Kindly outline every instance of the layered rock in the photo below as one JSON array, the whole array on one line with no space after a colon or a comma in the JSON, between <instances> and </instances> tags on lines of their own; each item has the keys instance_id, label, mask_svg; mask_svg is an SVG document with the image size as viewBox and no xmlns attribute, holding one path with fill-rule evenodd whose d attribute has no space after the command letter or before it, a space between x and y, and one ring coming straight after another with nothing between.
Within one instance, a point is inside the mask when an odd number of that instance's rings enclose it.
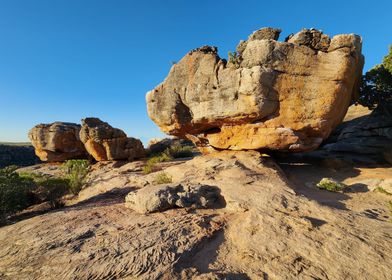
<instances>
[{"instance_id":1,"label":"layered rock","mask_svg":"<svg viewBox=\"0 0 392 280\"><path fill-rule=\"evenodd\" d=\"M129 137L121 130L113 127L97 118L86 118L82 120L82 127L80 131L80 138L89 154L93 156L95 160L99 161L114 160L132 160L143 157L145 153L143 146L140 140Z\"/></svg>"},{"instance_id":2,"label":"layered rock","mask_svg":"<svg viewBox=\"0 0 392 280\"><path fill-rule=\"evenodd\" d=\"M383 104L374 110L371 114L363 116L342 124L341 129L339 129L337 139L331 143L329 143L322 148L332 154L336 154L343 153L347 158L350 154L354 154L357 156L362 155L369 157L377 162L387 161L392 163L391 155L392 153L392 104Z\"/></svg>"},{"instance_id":3,"label":"layered rock","mask_svg":"<svg viewBox=\"0 0 392 280\"><path fill-rule=\"evenodd\" d=\"M73 123L59 122L55 122L50 124L38 124L29 131L28 135L35 149L35 154L43 161L55 162L60 161L64 161L69 159L86 158L87 154L83 144L79 138L80 125Z\"/></svg>"},{"instance_id":4,"label":"layered rock","mask_svg":"<svg viewBox=\"0 0 392 280\"><path fill-rule=\"evenodd\" d=\"M216 48L207 46L193 50L172 67L165 81L147 94L146 98L149 117L166 133L191 140L203 150L216 149L227 149L236 150L259 149L295 151L305 151L317 148L320 144L342 120L352 99L357 91L363 65L363 57L361 53L361 38L356 35L338 35L331 38L316 29L304 30L288 38L286 43L276 41L281 30L269 28L259 30L250 35L247 41L241 41L235 54L231 55L229 63L218 56Z\"/></svg>"}]
</instances>

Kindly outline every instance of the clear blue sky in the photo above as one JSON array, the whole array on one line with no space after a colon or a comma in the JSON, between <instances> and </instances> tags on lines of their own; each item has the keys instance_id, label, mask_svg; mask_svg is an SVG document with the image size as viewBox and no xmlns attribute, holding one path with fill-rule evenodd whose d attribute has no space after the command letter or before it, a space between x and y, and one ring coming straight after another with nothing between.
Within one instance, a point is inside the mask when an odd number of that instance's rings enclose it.
<instances>
[{"instance_id":1,"label":"clear blue sky","mask_svg":"<svg viewBox=\"0 0 392 280\"><path fill-rule=\"evenodd\" d=\"M79 122L82 117L95 116L125 131L128 135L140 138L145 142L150 138L162 135L146 114L145 93L153 88L165 78L171 66L171 61L177 61L191 49L208 44L217 46L222 57L227 57L227 52L234 49L240 39L246 39L247 35L261 27L269 26L283 28L282 38L305 27L322 29L326 34L357 33L363 37L363 52L366 58L365 70L377 64L387 52L388 45L392 43L392 0L374 1L281 1L215 1L211 0L181 1L69 0L0 0L0 141L27 141L27 131L36 124L57 121Z\"/></svg>"}]
</instances>

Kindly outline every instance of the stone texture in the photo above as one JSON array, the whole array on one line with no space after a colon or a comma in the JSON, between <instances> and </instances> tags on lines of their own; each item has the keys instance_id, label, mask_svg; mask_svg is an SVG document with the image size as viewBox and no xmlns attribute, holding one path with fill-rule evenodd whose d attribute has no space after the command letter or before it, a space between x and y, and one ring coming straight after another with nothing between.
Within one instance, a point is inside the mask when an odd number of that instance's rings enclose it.
<instances>
[{"instance_id":1,"label":"stone texture","mask_svg":"<svg viewBox=\"0 0 392 280\"><path fill-rule=\"evenodd\" d=\"M172 147L181 146L179 147L189 146L194 147L194 145L192 141L184 139L176 138L166 138L162 139L151 139L149 142L148 146L148 150L151 154L155 154L163 152L168 148Z\"/></svg>"},{"instance_id":2,"label":"stone texture","mask_svg":"<svg viewBox=\"0 0 392 280\"><path fill-rule=\"evenodd\" d=\"M323 149L331 153L336 153L364 155L368 156L379 162L386 161L391 162L388 160L392 149L392 105L386 105L381 105L370 114L352 120L346 123L342 124L342 128L338 130L339 134L335 140L335 141L324 146Z\"/></svg>"},{"instance_id":3,"label":"stone texture","mask_svg":"<svg viewBox=\"0 0 392 280\"><path fill-rule=\"evenodd\" d=\"M145 153L143 146L140 140L129 137L121 130L113 127L97 118L86 118L82 120L82 127L80 131L80 138L89 154L93 156L95 160L99 161L114 160L132 160L143 157Z\"/></svg>"},{"instance_id":4,"label":"stone texture","mask_svg":"<svg viewBox=\"0 0 392 280\"><path fill-rule=\"evenodd\" d=\"M35 149L35 154L43 161L55 162L60 161L64 161L69 159L86 158L87 154L83 144L79 138L80 125L73 123L59 122L55 122L50 124L40 124L34 127L30 130L28 135Z\"/></svg>"},{"instance_id":5,"label":"stone texture","mask_svg":"<svg viewBox=\"0 0 392 280\"><path fill-rule=\"evenodd\" d=\"M148 93L146 97L149 117L166 133L191 140L204 151L225 149L238 150L259 149L293 151L307 151L317 148L320 144L342 120L358 87L363 65L363 57L361 53L361 38L356 35L337 35L331 39L317 30L303 30L282 43L275 40L280 32L263 29L252 34L247 41L242 41L237 48L238 56L232 61L227 62L218 56L216 48L206 46L189 52L183 59L173 66L164 82Z\"/></svg>"},{"instance_id":6,"label":"stone texture","mask_svg":"<svg viewBox=\"0 0 392 280\"><path fill-rule=\"evenodd\" d=\"M155 185L146 187L134 192L130 192L125 198L126 206L137 212L145 214L148 213L163 211L173 208L183 208L187 207L200 208L210 208L218 205L220 196L220 190L218 187L199 184L195 185L171 184L167 185Z\"/></svg>"}]
</instances>

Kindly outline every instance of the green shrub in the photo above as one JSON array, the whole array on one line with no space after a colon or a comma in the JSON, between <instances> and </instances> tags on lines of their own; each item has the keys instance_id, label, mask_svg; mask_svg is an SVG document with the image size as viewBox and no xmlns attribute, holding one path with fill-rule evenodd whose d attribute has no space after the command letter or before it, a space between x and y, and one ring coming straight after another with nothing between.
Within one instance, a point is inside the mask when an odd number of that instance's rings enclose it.
<instances>
[{"instance_id":1,"label":"green shrub","mask_svg":"<svg viewBox=\"0 0 392 280\"><path fill-rule=\"evenodd\" d=\"M147 160L146 164L143 168L143 173L146 174L152 173L154 171L156 163L165 162L173 160L173 157L166 151L163 152L159 154L155 155L154 155Z\"/></svg>"},{"instance_id":2,"label":"green shrub","mask_svg":"<svg viewBox=\"0 0 392 280\"><path fill-rule=\"evenodd\" d=\"M47 201L49 202L52 208L58 208L64 205L63 204L60 198L69 193L69 180L64 178L54 178L47 175L43 175L35 173L20 172L19 176L34 183L31 191L32 195L33 193L35 203L41 203Z\"/></svg>"},{"instance_id":3,"label":"green shrub","mask_svg":"<svg viewBox=\"0 0 392 280\"><path fill-rule=\"evenodd\" d=\"M341 183L329 178L323 178L316 186L320 189L328 190L329 191L334 192L338 192L343 191L346 186L345 184Z\"/></svg>"},{"instance_id":4,"label":"green shrub","mask_svg":"<svg viewBox=\"0 0 392 280\"><path fill-rule=\"evenodd\" d=\"M155 168L155 165L158 163L171 161L175 158L180 158L189 157L193 156L193 147L191 146L184 146L177 144L165 149L165 151L158 154L153 155L147 160L146 164L143 168L143 172L144 174L148 174L154 172Z\"/></svg>"},{"instance_id":5,"label":"green shrub","mask_svg":"<svg viewBox=\"0 0 392 280\"><path fill-rule=\"evenodd\" d=\"M172 177L166 173L164 172L160 172L155 178L154 182L157 184L164 184L171 183L172 181Z\"/></svg>"},{"instance_id":6,"label":"green shrub","mask_svg":"<svg viewBox=\"0 0 392 280\"><path fill-rule=\"evenodd\" d=\"M16 167L9 167L7 168L0 169L0 223L3 223L8 215L15 213L28 207L31 203L31 197L28 195L34 186L34 182L32 180L21 177L17 172L15 172Z\"/></svg>"},{"instance_id":7,"label":"green shrub","mask_svg":"<svg viewBox=\"0 0 392 280\"><path fill-rule=\"evenodd\" d=\"M362 77L362 79L358 101L358 103L369 108L370 109L374 109L377 105L385 103L392 103L392 46L390 46L389 52L387 56L385 56L382 63L374 67L367 72Z\"/></svg>"},{"instance_id":8,"label":"green shrub","mask_svg":"<svg viewBox=\"0 0 392 280\"><path fill-rule=\"evenodd\" d=\"M165 150L165 153L169 154L172 158L182 158L189 157L193 156L193 152L194 148L191 146L183 146L178 144L170 147Z\"/></svg>"},{"instance_id":9,"label":"green shrub","mask_svg":"<svg viewBox=\"0 0 392 280\"><path fill-rule=\"evenodd\" d=\"M233 65L237 68L240 66L240 55L235 51L233 52L229 51L228 54L228 62Z\"/></svg>"},{"instance_id":10,"label":"green shrub","mask_svg":"<svg viewBox=\"0 0 392 280\"><path fill-rule=\"evenodd\" d=\"M86 182L86 177L89 171L89 164L88 160L69 160L64 163L63 162L63 167L66 173L65 178L69 180L69 187L71 192L75 195L79 193L83 186Z\"/></svg>"}]
</instances>

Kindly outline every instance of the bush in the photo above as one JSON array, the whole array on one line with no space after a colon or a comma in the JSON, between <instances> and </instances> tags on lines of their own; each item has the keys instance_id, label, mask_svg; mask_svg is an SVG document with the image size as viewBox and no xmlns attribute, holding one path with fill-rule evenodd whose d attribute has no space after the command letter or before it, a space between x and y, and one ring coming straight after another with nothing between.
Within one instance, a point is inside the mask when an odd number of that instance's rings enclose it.
<instances>
[{"instance_id":1,"label":"bush","mask_svg":"<svg viewBox=\"0 0 392 280\"><path fill-rule=\"evenodd\" d=\"M179 158L192 157L194 148L191 146L183 146L178 144L170 147L165 150L165 153L169 154L171 157L175 158Z\"/></svg>"},{"instance_id":2,"label":"bush","mask_svg":"<svg viewBox=\"0 0 392 280\"><path fill-rule=\"evenodd\" d=\"M234 65L237 69L240 65L240 56L236 51L234 52L229 51L228 54L228 61L229 63Z\"/></svg>"},{"instance_id":3,"label":"bush","mask_svg":"<svg viewBox=\"0 0 392 280\"><path fill-rule=\"evenodd\" d=\"M155 178L154 182L157 184L164 184L171 183L172 181L172 177L164 172L162 172L158 174Z\"/></svg>"},{"instance_id":4,"label":"bush","mask_svg":"<svg viewBox=\"0 0 392 280\"><path fill-rule=\"evenodd\" d=\"M34 198L34 203L41 203L47 201L49 202L52 208L58 208L64 205L63 204L60 198L69 193L69 180L64 178L54 178L47 175L43 175L34 173L30 173L20 172L19 176L34 183L31 191Z\"/></svg>"},{"instance_id":5,"label":"bush","mask_svg":"<svg viewBox=\"0 0 392 280\"><path fill-rule=\"evenodd\" d=\"M65 178L69 180L69 186L70 190L74 195L78 194L86 182L86 177L89 171L89 161L87 160L68 160L63 164L63 168L64 168L66 173Z\"/></svg>"},{"instance_id":6,"label":"bush","mask_svg":"<svg viewBox=\"0 0 392 280\"><path fill-rule=\"evenodd\" d=\"M183 146L179 144L177 144L169 147L165 149L165 151L158 154L153 155L147 160L146 164L143 168L143 172L144 174L148 174L154 172L155 166L158 163L171 161L175 158L180 158L189 157L193 156L193 147L191 146Z\"/></svg>"},{"instance_id":7,"label":"bush","mask_svg":"<svg viewBox=\"0 0 392 280\"><path fill-rule=\"evenodd\" d=\"M16 171L15 173L16 167L9 167L7 168L0 169L0 223L3 223L8 215L10 215L26 208L31 204L31 198L29 195L34 186L34 182L32 180L21 177Z\"/></svg>"},{"instance_id":8,"label":"bush","mask_svg":"<svg viewBox=\"0 0 392 280\"><path fill-rule=\"evenodd\" d=\"M338 192L343 191L346 186L347 185L338 182L332 179L328 178L323 178L316 186L320 189L328 190L329 191L334 192Z\"/></svg>"},{"instance_id":9,"label":"bush","mask_svg":"<svg viewBox=\"0 0 392 280\"><path fill-rule=\"evenodd\" d=\"M382 64L377 65L370 70L364 75L362 77L362 81L359 94L358 103L369 108L370 109L374 109L377 105L385 103L392 103L392 46L390 46L389 53L388 55L384 57Z\"/></svg>"}]
</instances>

